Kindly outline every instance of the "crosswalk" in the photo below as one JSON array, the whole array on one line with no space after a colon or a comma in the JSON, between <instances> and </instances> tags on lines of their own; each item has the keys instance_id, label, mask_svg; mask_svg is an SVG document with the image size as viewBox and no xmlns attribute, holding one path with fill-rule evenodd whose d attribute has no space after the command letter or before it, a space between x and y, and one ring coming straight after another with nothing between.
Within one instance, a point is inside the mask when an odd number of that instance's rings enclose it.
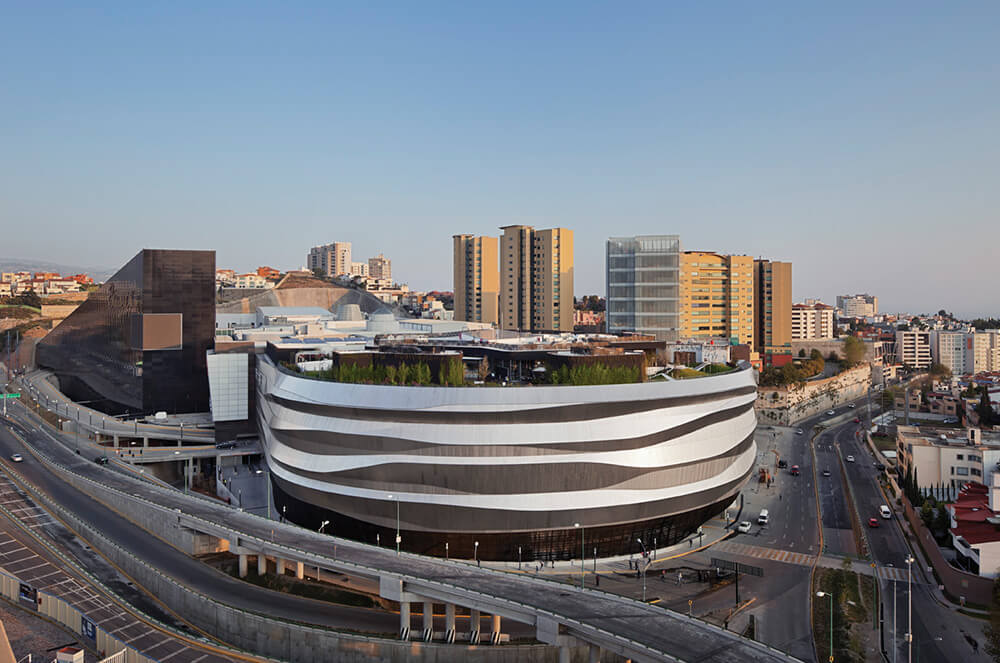
<instances>
[{"instance_id":1,"label":"crosswalk","mask_svg":"<svg viewBox=\"0 0 1000 663\"><path fill-rule=\"evenodd\" d=\"M902 581L907 581L907 570L903 568L893 567L878 567L877 570L878 576L883 579Z\"/></svg>"},{"instance_id":2,"label":"crosswalk","mask_svg":"<svg viewBox=\"0 0 1000 663\"><path fill-rule=\"evenodd\" d=\"M749 545L732 542L722 542L713 547L714 550L733 553L747 556L803 566L812 566L815 556L797 552Z\"/></svg>"},{"instance_id":3,"label":"crosswalk","mask_svg":"<svg viewBox=\"0 0 1000 663\"><path fill-rule=\"evenodd\" d=\"M727 541L723 541L712 547L712 551L723 552L802 566L812 566L816 559L814 555L759 546L755 546ZM879 577L886 580L907 581L907 570L903 568L887 566L877 566L877 572ZM864 560L854 562L856 572L871 574ZM820 560L820 566L832 566L831 558L824 558ZM839 566L840 560L833 558Z\"/></svg>"}]
</instances>

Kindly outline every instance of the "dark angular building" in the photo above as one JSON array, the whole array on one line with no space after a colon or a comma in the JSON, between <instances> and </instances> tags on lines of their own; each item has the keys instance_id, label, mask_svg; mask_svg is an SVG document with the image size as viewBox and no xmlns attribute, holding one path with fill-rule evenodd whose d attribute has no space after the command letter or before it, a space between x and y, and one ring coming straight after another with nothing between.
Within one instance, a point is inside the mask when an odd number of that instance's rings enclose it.
<instances>
[{"instance_id":1,"label":"dark angular building","mask_svg":"<svg viewBox=\"0 0 1000 663\"><path fill-rule=\"evenodd\" d=\"M209 395L205 352L214 344L215 302L214 297L215 251L160 250L143 249L37 345L36 360L40 367L52 370L58 378L61 391L74 399L111 414L150 414L161 410L170 413L209 411Z\"/></svg>"}]
</instances>

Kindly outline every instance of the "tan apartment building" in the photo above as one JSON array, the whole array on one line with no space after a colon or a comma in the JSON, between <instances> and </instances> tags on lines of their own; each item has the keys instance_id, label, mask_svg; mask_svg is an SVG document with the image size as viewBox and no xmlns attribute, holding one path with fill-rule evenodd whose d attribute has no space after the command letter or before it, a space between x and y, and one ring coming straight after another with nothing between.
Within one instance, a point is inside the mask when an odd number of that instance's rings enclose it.
<instances>
[{"instance_id":1,"label":"tan apartment building","mask_svg":"<svg viewBox=\"0 0 1000 663\"><path fill-rule=\"evenodd\" d=\"M573 296L574 262L573 231L563 228L536 230L532 226L514 225L501 228L499 264L500 278L500 327L504 329L539 331L573 331Z\"/></svg>"},{"instance_id":2,"label":"tan apartment building","mask_svg":"<svg viewBox=\"0 0 1000 663\"><path fill-rule=\"evenodd\" d=\"M368 259L368 273L371 278L381 280L391 280L391 260L386 258L382 253L374 257Z\"/></svg>"},{"instance_id":3,"label":"tan apartment building","mask_svg":"<svg viewBox=\"0 0 1000 663\"><path fill-rule=\"evenodd\" d=\"M499 323L498 307L499 291L498 238L462 234L453 236L453 266L454 320L495 324Z\"/></svg>"},{"instance_id":4,"label":"tan apartment building","mask_svg":"<svg viewBox=\"0 0 1000 663\"><path fill-rule=\"evenodd\" d=\"M792 332L792 263L760 259L754 261L754 311L755 317L754 350L760 353L764 366L779 366L792 360L791 350Z\"/></svg>"},{"instance_id":5,"label":"tan apartment building","mask_svg":"<svg viewBox=\"0 0 1000 663\"><path fill-rule=\"evenodd\" d=\"M834 308L820 302L809 304L795 304L792 308L792 340L822 340L834 338Z\"/></svg>"},{"instance_id":6,"label":"tan apartment building","mask_svg":"<svg viewBox=\"0 0 1000 663\"><path fill-rule=\"evenodd\" d=\"M686 339L723 338L734 344L752 344L754 337L754 260L751 256L729 255L698 251L684 251L680 257L679 290L680 294L679 317L679 338Z\"/></svg>"},{"instance_id":7,"label":"tan apartment building","mask_svg":"<svg viewBox=\"0 0 1000 663\"><path fill-rule=\"evenodd\" d=\"M307 256L306 264L309 270L320 269L325 276L333 277L352 273L352 251L350 242L334 242L329 244L313 247Z\"/></svg>"}]
</instances>

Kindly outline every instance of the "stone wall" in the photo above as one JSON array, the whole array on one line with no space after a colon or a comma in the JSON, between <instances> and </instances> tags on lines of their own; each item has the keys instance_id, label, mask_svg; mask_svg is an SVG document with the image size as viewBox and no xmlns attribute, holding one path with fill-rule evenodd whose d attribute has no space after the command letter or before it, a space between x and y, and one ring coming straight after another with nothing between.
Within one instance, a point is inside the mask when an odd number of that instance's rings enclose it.
<instances>
[{"instance_id":1,"label":"stone wall","mask_svg":"<svg viewBox=\"0 0 1000 663\"><path fill-rule=\"evenodd\" d=\"M809 381L803 385L799 384L781 387L759 387L756 406L759 422L766 424L791 425L795 422L833 408L839 405L856 399L865 395L871 383L871 368L867 363L829 378Z\"/></svg>"}]
</instances>

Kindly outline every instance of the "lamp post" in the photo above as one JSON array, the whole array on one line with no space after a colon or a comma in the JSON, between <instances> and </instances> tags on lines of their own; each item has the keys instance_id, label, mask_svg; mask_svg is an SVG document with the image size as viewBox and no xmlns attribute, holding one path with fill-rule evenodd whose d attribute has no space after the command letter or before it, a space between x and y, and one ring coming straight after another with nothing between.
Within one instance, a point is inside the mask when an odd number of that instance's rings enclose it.
<instances>
[{"instance_id":1,"label":"lamp post","mask_svg":"<svg viewBox=\"0 0 1000 663\"><path fill-rule=\"evenodd\" d=\"M401 536L400 535L400 514L399 497L389 493L388 498L391 499L395 499L397 508L396 511L397 518L396 519L396 550L398 556L400 553Z\"/></svg>"},{"instance_id":2,"label":"lamp post","mask_svg":"<svg viewBox=\"0 0 1000 663\"><path fill-rule=\"evenodd\" d=\"M581 534L581 590L585 589L585 546L584 542L585 532L585 528L579 523L574 523L574 528L580 528Z\"/></svg>"},{"instance_id":3,"label":"lamp post","mask_svg":"<svg viewBox=\"0 0 1000 663\"><path fill-rule=\"evenodd\" d=\"M287 519L286 513L287 509L287 505L283 505L282 508L282 522L285 522Z\"/></svg>"},{"instance_id":4,"label":"lamp post","mask_svg":"<svg viewBox=\"0 0 1000 663\"><path fill-rule=\"evenodd\" d=\"M833 594L826 592L818 591L815 596L822 597L828 597L830 604L830 625L829 660L831 663L834 661L833 646Z\"/></svg>"},{"instance_id":5,"label":"lamp post","mask_svg":"<svg viewBox=\"0 0 1000 663\"><path fill-rule=\"evenodd\" d=\"M478 566L479 566L478 553L478 548L479 544L478 540L474 542L474 559L477 565Z\"/></svg>"},{"instance_id":6,"label":"lamp post","mask_svg":"<svg viewBox=\"0 0 1000 663\"><path fill-rule=\"evenodd\" d=\"M911 553L905 560L908 567L908 624L906 638L908 645L908 663L912 663L913 640L912 627L912 564L915 560Z\"/></svg>"},{"instance_id":7,"label":"lamp post","mask_svg":"<svg viewBox=\"0 0 1000 663\"><path fill-rule=\"evenodd\" d=\"M323 530L330 522L329 520L324 520L319 527L318 532L322 534Z\"/></svg>"},{"instance_id":8,"label":"lamp post","mask_svg":"<svg viewBox=\"0 0 1000 663\"><path fill-rule=\"evenodd\" d=\"M641 538L637 538L637 542L639 543L642 548L643 554L643 566L641 574L642 574L642 601L645 602L646 600L646 570L647 552Z\"/></svg>"}]
</instances>

